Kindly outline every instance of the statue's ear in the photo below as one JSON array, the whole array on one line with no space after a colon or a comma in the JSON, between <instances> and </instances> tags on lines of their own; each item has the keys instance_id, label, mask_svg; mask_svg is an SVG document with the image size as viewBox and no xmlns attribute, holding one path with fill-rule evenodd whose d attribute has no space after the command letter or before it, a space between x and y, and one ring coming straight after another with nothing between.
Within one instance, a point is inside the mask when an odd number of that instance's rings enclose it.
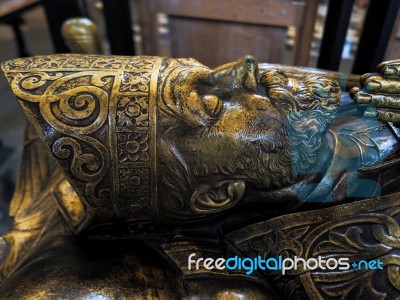
<instances>
[{"instance_id":1,"label":"statue's ear","mask_svg":"<svg viewBox=\"0 0 400 300\"><path fill-rule=\"evenodd\" d=\"M207 214L216 213L231 208L237 204L242 198L244 194L246 185L243 180L226 180L211 184L203 184L197 187L197 188L191 197L189 204L192 211L199 214Z\"/></svg>"}]
</instances>

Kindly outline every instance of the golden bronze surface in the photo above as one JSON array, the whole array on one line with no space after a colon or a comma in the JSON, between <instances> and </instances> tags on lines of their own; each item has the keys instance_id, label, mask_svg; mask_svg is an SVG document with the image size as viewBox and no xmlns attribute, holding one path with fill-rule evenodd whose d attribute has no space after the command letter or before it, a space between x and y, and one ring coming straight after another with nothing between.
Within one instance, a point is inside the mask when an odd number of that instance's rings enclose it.
<instances>
[{"instance_id":1,"label":"golden bronze surface","mask_svg":"<svg viewBox=\"0 0 400 300\"><path fill-rule=\"evenodd\" d=\"M400 296L399 273L400 222L398 173L400 166L398 128L388 121L398 122L396 101L399 97L398 62L389 62L379 66L380 75L363 75L361 87L351 93L359 104L355 105L345 93L341 98L340 86L330 75L318 74L287 76L281 69L263 69L261 75L255 58L248 56L212 70L192 59L175 59L156 57L127 57L71 54L18 59L3 63L2 68L16 97L40 138L36 138L32 126L27 131L22 166L10 212L15 218L14 226L1 242L2 254L0 295L4 298L88 298L98 296L114 299L192 299L197 297L201 299L330 299L395 298ZM383 268L371 270L293 270L284 275L279 272L258 270L248 275L244 270L188 269L188 258L193 252L198 257L226 258L236 255L243 257L300 257L306 259L321 256L325 258L346 257L351 261L382 259Z\"/></svg>"},{"instance_id":2,"label":"golden bronze surface","mask_svg":"<svg viewBox=\"0 0 400 300\"><path fill-rule=\"evenodd\" d=\"M94 22L89 19L80 17L82 18L72 18L65 21L62 26L61 31L62 35L64 39L65 43L72 53L76 53L85 54L101 54L102 52L101 41L97 26Z\"/></svg>"}]
</instances>

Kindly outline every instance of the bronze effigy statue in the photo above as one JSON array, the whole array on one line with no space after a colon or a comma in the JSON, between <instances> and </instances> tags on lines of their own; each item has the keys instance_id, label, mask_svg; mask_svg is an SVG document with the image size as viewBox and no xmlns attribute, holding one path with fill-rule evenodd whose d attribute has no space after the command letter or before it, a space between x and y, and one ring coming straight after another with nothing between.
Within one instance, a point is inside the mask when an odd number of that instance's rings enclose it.
<instances>
[{"instance_id":1,"label":"bronze effigy statue","mask_svg":"<svg viewBox=\"0 0 400 300\"><path fill-rule=\"evenodd\" d=\"M400 217L398 176L400 167L398 134L400 91L398 61L379 65L380 76L372 74L362 77L362 88L350 91L357 104L341 93L338 82L319 74L309 74L299 78L288 77L280 70L272 69L260 71L257 63L251 55L212 70L192 59L174 59L155 57L124 57L93 55L55 55L20 59L3 63L2 67L19 102L40 138L28 127L21 171L10 211L15 219L13 227L1 240L1 298L23 298L186 299L376 299L400 297ZM289 268L293 257L300 258ZM319 262L318 268L308 262Z\"/></svg>"},{"instance_id":2,"label":"bronze effigy statue","mask_svg":"<svg viewBox=\"0 0 400 300\"><path fill-rule=\"evenodd\" d=\"M99 32L96 24L90 19L81 17L67 19L62 25L61 32L66 45L72 53L89 54L101 54L102 52L101 40Z\"/></svg>"}]
</instances>

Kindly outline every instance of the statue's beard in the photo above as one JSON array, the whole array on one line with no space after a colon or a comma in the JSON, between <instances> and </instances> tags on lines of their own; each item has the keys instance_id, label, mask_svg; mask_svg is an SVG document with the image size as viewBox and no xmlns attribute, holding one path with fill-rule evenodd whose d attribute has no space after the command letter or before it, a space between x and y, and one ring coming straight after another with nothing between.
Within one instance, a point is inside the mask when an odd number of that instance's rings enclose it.
<instances>
[{"instance_id":1,"label":"statue's beard","mask_svg":"<svg viewBox=\"0 0 400 300\"><path fill-rule=\"evenodd\" d=\"M239 156L234 165L236 174L244 174L246 181L257 188L266 189L273 189L289 185L293 182L293 178L291 170L290 150L287 136L284 124L284 116L280 116L282 120L280 126L275 127L276 132L274 134L272 139L265 140L261 139L256 142L252 142L251 145L247 145Z\"/></svg>"},{"instance_id":2,"label":"statue's beard","mask_svg":"<svg viewBox=\"0 0 400 300\"><path fill-rule=\"evenodd\" d=\"M326 139L326 135L334 115L330 111L322 110L315 110L299 112L291 112L286 115L287 121L287 133L290 149L291 169L292 167L293 176L308 174L313 170L321 157L322 153L321 149Z\"/></svg>"},{"instance_id":3,"label":"statue's beard","mask_svg":"<svg viewBox=\"0 0 400 300\"><path fill-rule=\"evenodd\" d=\"M210 167L199 164L194 167L196 177L205 177L209 175L220 175L241 177L249 183L259 189L268 190L285 187L295 182L300 175L307 174L318 162L327 131L333 120L340 102L340 88L337 82L318 75L307 75L299 80L287 77L280 71L271 70L261 75L261 85L265 87L266 95L274 106L278 108L279 114L276 118L278 122L272 132L263 132L255 126L250 130L255 137L252 142L242 141L242 151L234 162L229 164L225 162L216 163L212 168L213 174L209 173ZM262 137L268 135L268 140Z\"/></svg>"},{"instance_id":4,"label":"statue's beard","mask_svg":"<svg viewBox=\"0 0 400 300\"><path fill-rule=\"evenodd\" d=\"M326 134L334 118L340 102L340 88L337 82L318 75L307 75L300 80L288 78L282 72L272 70L262 75L265 80L261 80L265 87L269 98L280 110L284 122L280 134L277 134L272 149L277 145L282 146L281 151L275 152L271 150L271 142L260 146L260 155L259 160L263 162L263 167L258 169L251 177L258 188L268 189L286 186L294 182L299 175L308 174L315 166L321 156L321 149L325 140ZM272 78L271 82L267 81Z\"/></svg>"},{"instance_id":5,"label":"statue's beard","mask_svg":"<svg viewBox=\"0 0 400 300\"><path fill-rule=\"evenodd\" d=\"M318 162L321 155L321 149L325 140L326 134L334 117L334 112L321 108L303 111L292 111L282 110L282 123L274 139L269 141L253 143L251 152L248 147L240 156L235 165L236 169L235 174L242 172L246 176L246 180L257 188L267 190L288 186L294 183L300 175L307 174L313 169ZM238 165L242 168L237 169Z\"/></svg>"}]
</instances>

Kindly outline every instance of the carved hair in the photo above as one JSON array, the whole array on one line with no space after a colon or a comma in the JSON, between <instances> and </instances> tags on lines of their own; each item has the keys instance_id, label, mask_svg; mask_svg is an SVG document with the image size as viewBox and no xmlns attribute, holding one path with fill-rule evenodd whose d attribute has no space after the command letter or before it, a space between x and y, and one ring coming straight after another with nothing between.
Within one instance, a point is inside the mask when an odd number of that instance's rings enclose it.
<instances>
[{"instance_id":1,"label":"carved hair","mask_svg":"<svg viewBox=\"0 0 400 300\"><path fill-rule=\"evenodd\" d=\"M268 96L280 106L286 108L284 111L287 121L287 136L289 140L292 168L294 175L305 174L314 166L319 157L319 151L322 145L326 133L335 116L339 104L340 92L339 84L335 81L316 74L310 74L306 75L299 80L292 78L288 78L281 70L270 70L263 73L261 77L261 82L265 85Z\"/></svg>"},{"instance_id":2,"label":"carved hair","mask_svg":"<svg viewBox=\"0 0 400 300\"><path fill-rule=\"evenodd\" d=\"M278 138L268 143L252 142L244 146L245 152L241 154L233 165L225 165L217 162L212 168L204 165L196 165L189 169L179 150L166 143L160 142L162 148L169 147L168 151L159 151L166 157L158 157L162 172L159 182L161 191L168 191L168 199L163 200L174 202L177 211L171 210L171 214L177 214L182 215L186 209L187 202L196 185L199 178L213 175L236 176L243 176L248 184L263 189L273 189L287 186L294 182L297 175L303 174L317 162L324 137L335 115L339 102L340 88L335 81L316 75L307 75L299 80L288 78L282 71L271 70L262 74L261 83L266 89L268 97L280 110L282 114L282 126L274 128L283 132L276 134ZM256 134L258 128L253 128ZM187 218L194 217L187 214ZM167 193L162 193L165 198Z\"/></svg>"}]
</instances>

